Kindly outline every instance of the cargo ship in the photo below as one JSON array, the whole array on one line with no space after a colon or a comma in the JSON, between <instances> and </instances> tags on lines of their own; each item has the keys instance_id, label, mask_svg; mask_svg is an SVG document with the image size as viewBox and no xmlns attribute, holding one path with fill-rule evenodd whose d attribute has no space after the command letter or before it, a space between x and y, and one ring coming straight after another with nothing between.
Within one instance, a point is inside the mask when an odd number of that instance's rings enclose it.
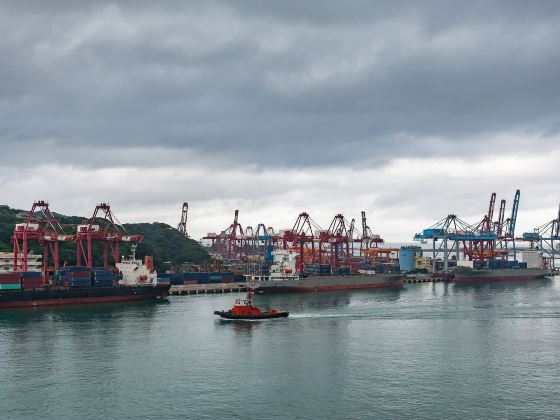
<instances>
[{"instance_id":1,"label":"cargo ship","mask_svg":"<svg viewBox=\"0 0 560 420\"><path fill-rule=\"evenodd\" d=\"M115 265L121 270L119 277L115 276L112 271L103 269L90 269L86 267L66 267L55 272L52 278L44 281L40 272L0 272L0 309L7 308L33 307L80 304L124 302L163 298L167 296L170 286L169 282L158 282L155 271L132 256Z\"/></svg>"},{"instance_id":2,"label":"cargo ship","mask_svg":"<svg viewBox=\"0 0 560 420\"><path fill-rule=\"evenodd\" d=\"M478 284L495 282L529 281L543 278L550 274L549 269L537 268L520 268L516 269L512 268L496 269L484 269L480 270L463 267L459 267L454 274L453 283L458 284Z\"/></svg>"},{"instance_id":3,"label":"cargo ship","mask_svg":"<svg viewBox=\"0 0 560 420\"><path fill-rule=\"evenodd\" d=\"M357 274L323 274L306 276L295 273L295 261L297 253L287 250L273 251L273 261L269 275L246 275L247 286L256 293L287 293L354 290L389 287L402 287L404 283L403 276L399 273L376 273L371 270L359 270Z\"/></svg>"},{"instance_id":4,"label":"cargo ship","mask_svg":"<svg viewBox=\"0 0 560 420\"><path fill-rule=\"evenodd\" d=\"M153 286L115 286L111 287L95 286L79 288L50 287L30 289L10 290L0 290L0 309L9 308L34 307L79 304L105 303L134 301L161 298L165 297L169 291L170 285L157 285Z\"/></svg>"}]
</instances>

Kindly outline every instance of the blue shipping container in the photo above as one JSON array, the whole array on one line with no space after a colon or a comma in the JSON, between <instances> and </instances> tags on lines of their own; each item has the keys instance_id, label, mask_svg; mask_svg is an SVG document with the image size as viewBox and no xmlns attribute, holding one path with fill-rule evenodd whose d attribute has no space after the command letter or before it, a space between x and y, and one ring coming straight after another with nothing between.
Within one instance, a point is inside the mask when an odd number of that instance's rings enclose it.
<instances>
[{"instance_id":1,"label":"blue shipping container","mask_svg":"<svg viewBox=\"0 0 560 420\"><path fill-rule=\"evenodd\" d=\"M38 278L42 277L42 273L40 272L22 272L21 275L22 278Z\"/></svg>"}]
</instances>

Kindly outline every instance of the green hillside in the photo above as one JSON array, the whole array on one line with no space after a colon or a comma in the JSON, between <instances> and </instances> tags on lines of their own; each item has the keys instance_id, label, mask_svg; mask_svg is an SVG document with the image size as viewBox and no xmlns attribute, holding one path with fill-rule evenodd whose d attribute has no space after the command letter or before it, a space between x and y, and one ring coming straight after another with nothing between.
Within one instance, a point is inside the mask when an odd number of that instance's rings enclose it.
<instances>
[{"instance_id":1,"label":"green hillside","mask_svg":"<svg viewBox=\"0 0 560 420\"><path fill-rule=\"evenodd\" d=\"M125 224L124 227L129 234L138 234L144 236L144 241L138 245L136 256L141 259L146 255L153 255L155 268L163 271L165 262L170 262L177 266L183 263L205 264L210 262L210 255L194 240L185 238L176 230L167 224L155 222L153 223ZM0 251L12 252L13 246L11 237L15 224L25 221L21 216L25 211L14 209L0 205ZM76 243L59 243L60 262L72 265L76 263ZM57 219L67 233L75 232L77 224L83 223L86 218L73 216L67 216L56 214ZM94 265L102 265L100 246L94 246ZM120 255L127 255L131 251L127 243L120 245ZM40 252L39 248L34 245L30 248L36 252Z\"/></svg>"}]
</instances>

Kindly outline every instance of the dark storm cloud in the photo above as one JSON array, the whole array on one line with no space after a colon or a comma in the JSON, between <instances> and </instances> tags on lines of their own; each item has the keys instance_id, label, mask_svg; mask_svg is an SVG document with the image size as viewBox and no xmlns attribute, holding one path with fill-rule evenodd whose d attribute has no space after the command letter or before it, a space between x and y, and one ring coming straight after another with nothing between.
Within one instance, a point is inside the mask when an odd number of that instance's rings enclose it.
<instances>
[{"instance_id":1,"label":"dark storm cloud","mask_svg":"<svg viewBox=\"0 0 560 420\"><path fill-rule=\"evenodd\" d=\"M0 160L7 165L24 144L44 152L32 159L71 162L75 165L120 165L118 156L133 148L167 148L179 157L181 150L230 165L309 166L383 163L402 156L447 156L495 153L549 146L560 122L560 42L560 7L557 2L371 2L367 1L275 2L243 1L189 2L4 2L0 7L0 138L5 150ZM71 154L91 148L111 153L111 157L89 150L87 160ZM493 134L514 133L516 138L507 145ZM177 160L160 158L149 163L164 166Z\"/></svg>"}]
</instances>

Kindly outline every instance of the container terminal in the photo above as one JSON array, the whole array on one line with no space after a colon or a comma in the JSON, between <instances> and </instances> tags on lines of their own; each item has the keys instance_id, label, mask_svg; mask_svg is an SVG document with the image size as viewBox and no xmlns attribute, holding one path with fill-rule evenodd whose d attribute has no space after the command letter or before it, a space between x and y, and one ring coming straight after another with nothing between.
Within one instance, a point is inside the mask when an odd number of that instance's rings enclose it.
<instances>
[{"instance_id":1,"label":"container terminal","mask_svg":"<svg viewBox=\"0 0 560 420\"><path fill-rule=\"evenodd\" d=\"M233 223L218 233L209 233L200 240L214 260L211 266L191 266L188 270L175 267L156 274L149 256L143 261L120 255L119 244L126 243L134 250L144 237L126 232L107 204L98 204L90 220L76 226L74 232L66 233L44 201L34 202L25 222L16 224L13 234L13 253L0 253L0 291L18 290L90 287L129 286L147 285L176 286L222 285L215 290L235 290L223 284L244 283L257 292L292 292L334 290L400 286L406 281L441 280L459 283L498 281L529 280L558 272L560 217L560 210L554 219L520 235L515 231L521 194L516 190L510 215L506 219L506 200L502 200L496 213L496 193L492 193L487 211L477 223L467 223L452 213L414 236L419 245L390 246L369 227L365 211L361 212L360 224L337 213L325 230L306 212L299 213L291 229L278 231L262 223L244 228L239 221L239 211L235 209ZM58 247L63 241L76 245L76 266L67 268L59 263ZM181 209L181 220L176 229L187 238L188 203L184 202ZM102 252L102 266L94 267L94 252ZM29 251L32 242L42 249L42 256ZM202 290L209 292L210 288L206 286Z\"/></svg>"},{"instance_id":2,"label":"container terminal","mask_svg":"<svg viewBox=\"0 0 560 420\"><path fill-rule=\"evenodd\" d=\"M413 236L418 245L388 246L380 236L372 231L368 224L365 212L361 211L361 222L358 228L354 219L349 220L341 214L335 215L328 228L324 229L305 212L299 214L291 230L276 231L260 222L255 230L250 226L244 229L239 222L239 211L235 210L232 224L218 233L209 233L202 239L213 257L252 276L270 276L276 250L281 250L295 254L295 264L287 268L302 277L377 274L403 274L409 279L453 280L457 283L474 282L529 280L558 272L560 253L559 249L560 209L556 218L521 235L516 234L517 216L520 204L521 192L516 190L510 215L506 218L506 200L502 199L496 212L496 193L492 193L488 209L479 221L467 223L453 213Z\"/></svg>"}]
</instances>

